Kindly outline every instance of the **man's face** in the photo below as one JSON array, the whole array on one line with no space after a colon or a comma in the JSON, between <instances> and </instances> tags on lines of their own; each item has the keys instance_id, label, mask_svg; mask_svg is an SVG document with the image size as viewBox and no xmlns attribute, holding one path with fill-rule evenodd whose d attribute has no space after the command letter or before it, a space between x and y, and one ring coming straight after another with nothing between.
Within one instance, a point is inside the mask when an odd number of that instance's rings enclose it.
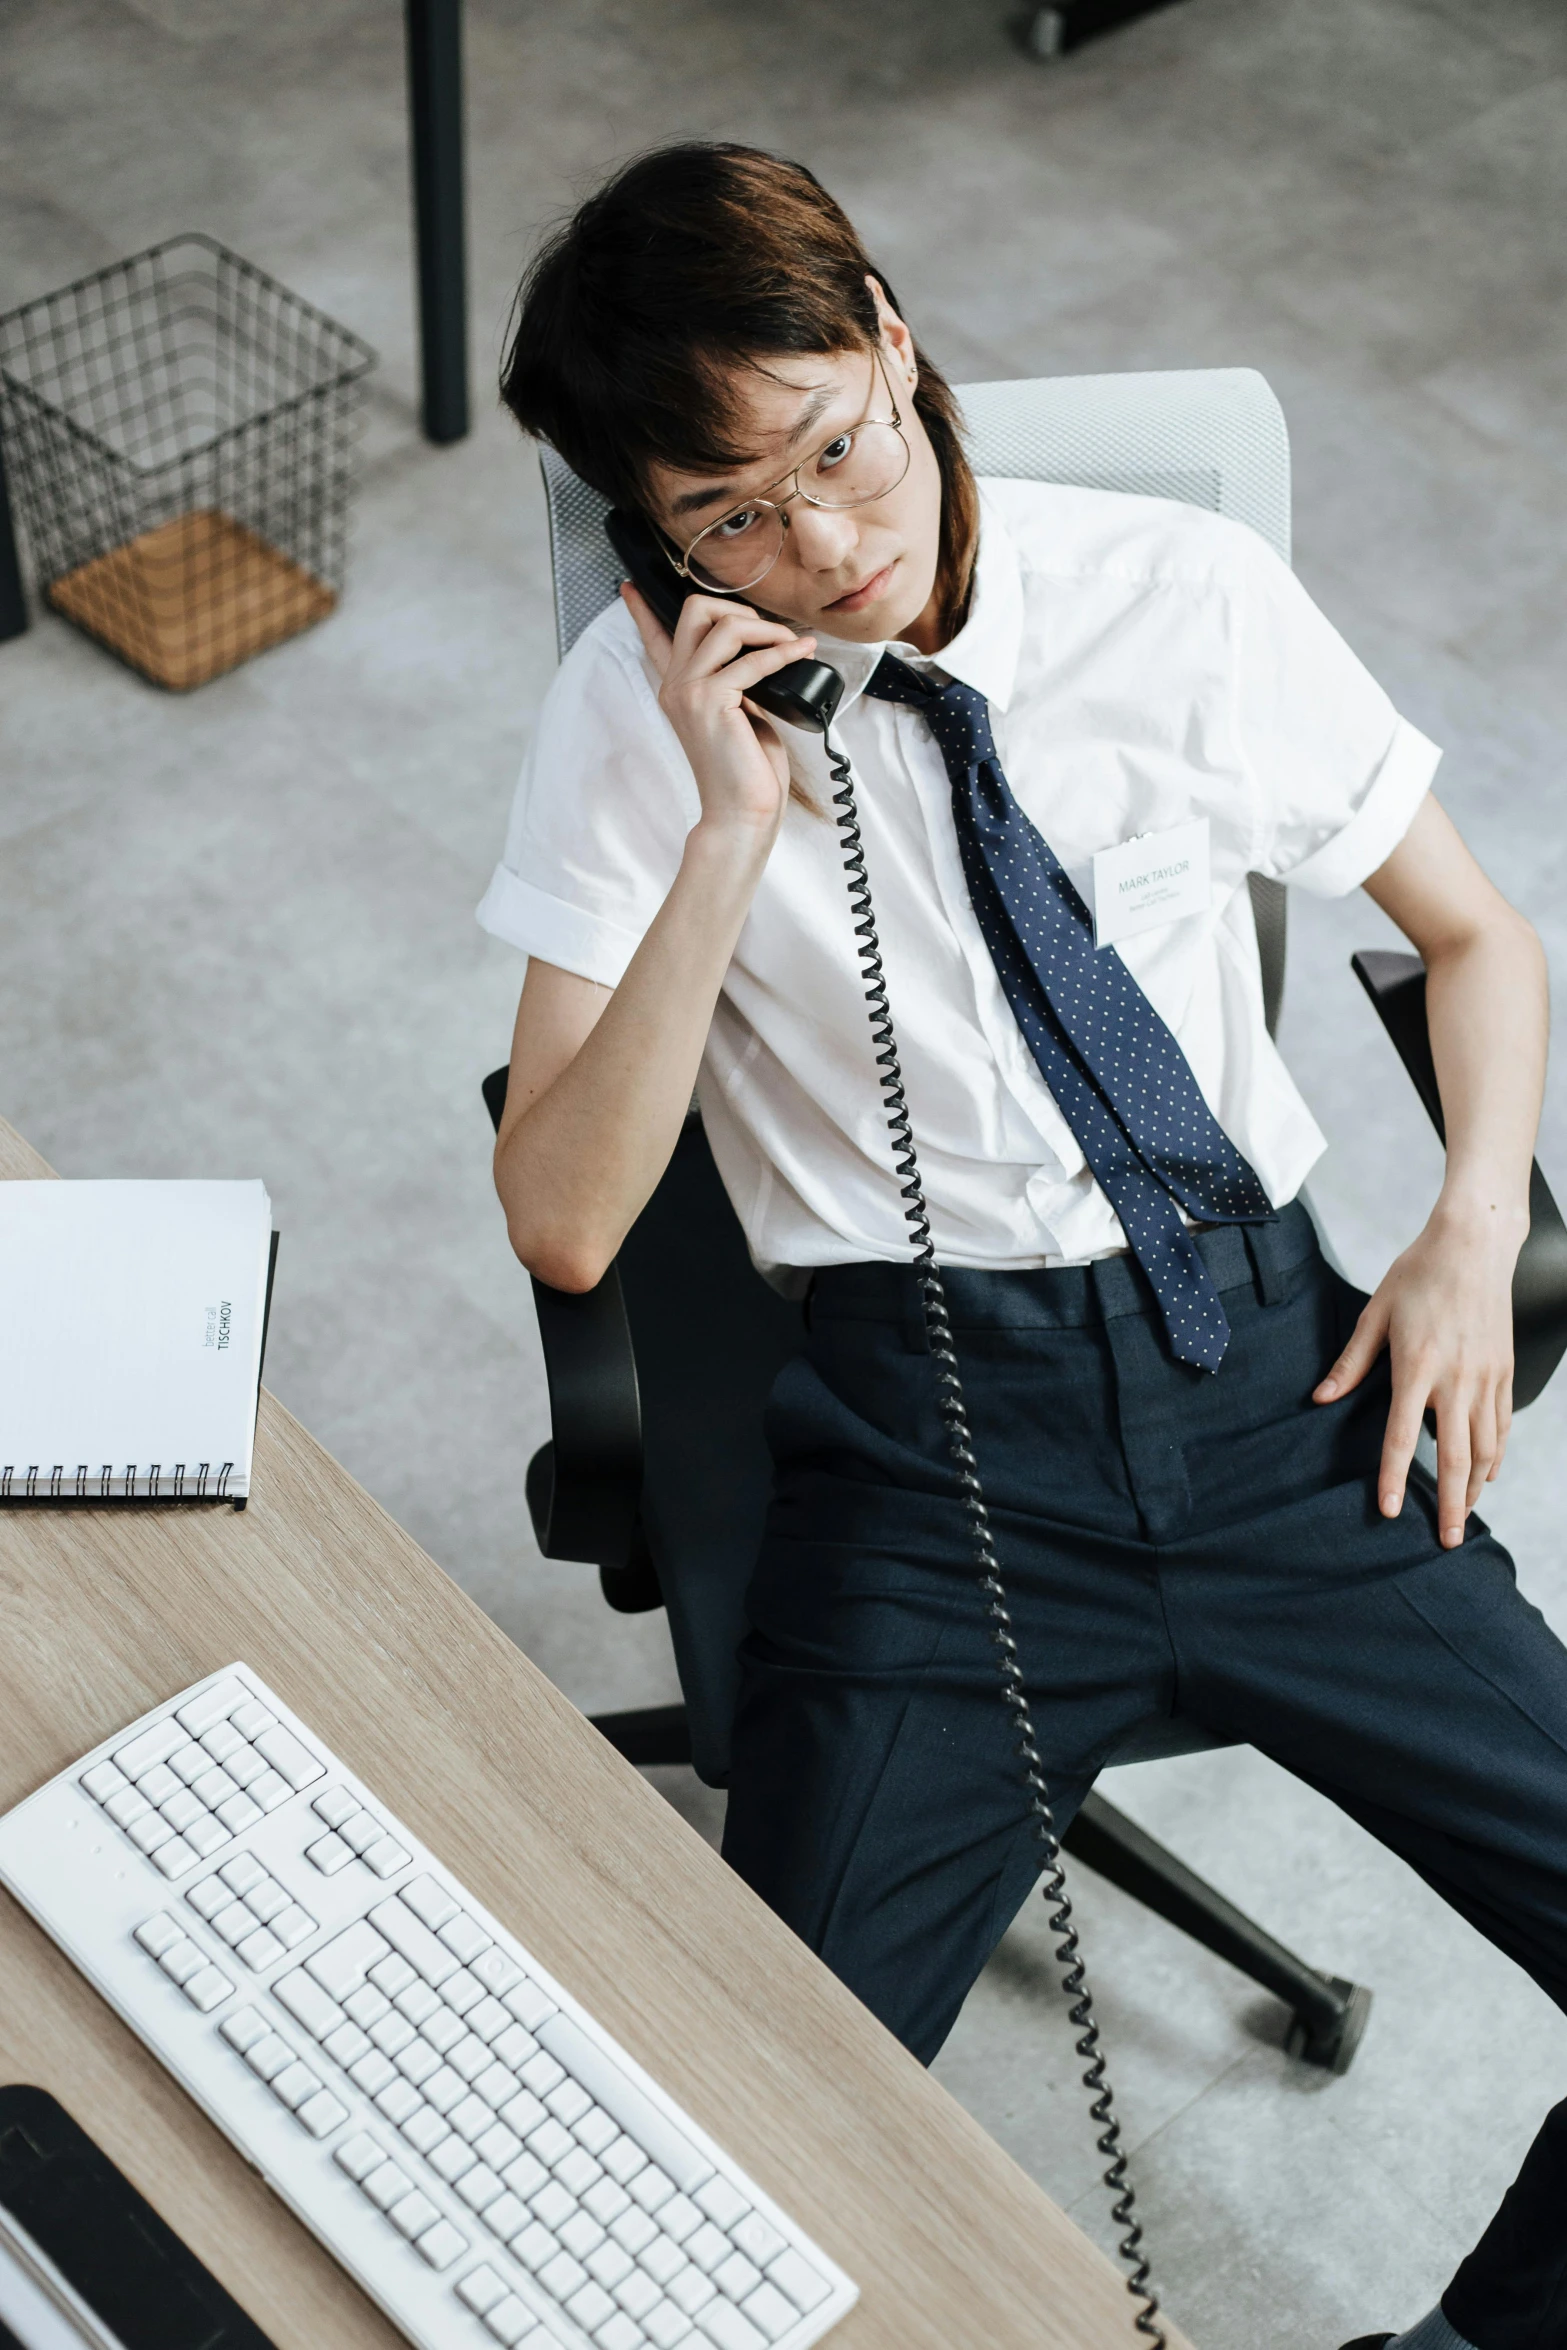
<instances>
[{"instance_id":1,"label":"man's face","mask_svg":"<svg viewBox=\"0 0 1567 2350\"><path fill-rule=\"evenodd\" d=\"M699 531L748 497L769 495L785 506L790 521L777 562L743 598L800 629L868 643L896 639L921 644L933 628L942 492L936 457L913 405L913 357L908 330L886 309L879 367L868 352L768 361L768 373L742 369L732 381L748 461L712 475L693 475L655 466L648 488L653 519L682 554ZM872 503L855 508L822 508L790 495L789 469L867 417L887 420L895 399L910 453L909 470L893 490Z\"/></svg>"}]
</instances>

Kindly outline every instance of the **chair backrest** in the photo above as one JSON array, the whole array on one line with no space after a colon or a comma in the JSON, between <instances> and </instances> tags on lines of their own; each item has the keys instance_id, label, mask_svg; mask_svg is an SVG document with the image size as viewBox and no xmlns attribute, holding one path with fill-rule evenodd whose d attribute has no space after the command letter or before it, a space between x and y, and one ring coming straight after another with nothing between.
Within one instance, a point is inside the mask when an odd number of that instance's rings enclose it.
<instances>
[{"instance_id":1,"label":"chair backrest","mask_svg":"<svg viewBox=\"0 0 1567 2350\"><path fill-rule=\"evenodd\" d=\"M1184 501L1247 523L1289 561L1291 498L1289 445L1282 410L1264 377L1250 369L1215 369L1006 381L958 386L973 467L981 475L1062 482ZM540 450L550 526L557 637L562 658L588 624L614 599L624 572L601 527L608 503L578 477L553 450ZM1275 1030L1282 998L1286 946L1285 891L1276 883L1253 875L1251 889L1269 1031Z\"/></svg>"},{"instance_id":2,"label":"chair backrest","mask_svg":"<svg viewBox=\"0 0 1567 2350\"><path fill-rule=\"evenodd\" d=\"M666 1602L699 1774L716 1785L725 1781L746 1586L766 1505L771 1472L760 1420L772 1379L804 1340L801 1311L778 1298L755 1273L698 1121L692 1119L652 1200L623 1246L618 1262L644 1417L642 1526ZM972 461L980 474L1067 482L1186 501L1245 521L1289 557L1290 458L1281 411L1264 378L1250 370L1217 370L983 384L960 388ZM602 528L606 502L548 449L541 452L551 532L558 639L562 655L615 595L623 573ZM1252 877L1271 1024L1284 971L1283 890Z\"/></svg>"}]
</instances>

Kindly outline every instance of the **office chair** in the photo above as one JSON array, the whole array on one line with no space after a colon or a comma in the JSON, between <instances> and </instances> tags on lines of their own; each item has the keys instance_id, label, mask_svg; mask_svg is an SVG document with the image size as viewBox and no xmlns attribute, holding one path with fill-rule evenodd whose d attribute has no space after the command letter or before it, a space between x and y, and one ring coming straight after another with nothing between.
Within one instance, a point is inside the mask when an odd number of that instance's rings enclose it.
<instances>
[{"instance_id":1,"label":"office chair","mask_svg":"<svg viewBox=\"0 0 1567 2350\"><path fill-rule=\"evenodd\" d=\"M597 1717L595 1726L634 1764L689 1762L709 1785L724 1785L746 1591L771 1481L761 1415L776 1373L804 1342L802 1307L779 1296L756 1273L695 1112L656 1191L600 1284L580 1295L533 1283L550 1399L552 1436L529 1463L525 1494L543 1555L596 1564L608 1605L626 1614L666 1607L684 1704ZM1178 498L1246 521L1289 557L1289 454L1282 413L1265 380L1248 370L976 384L960 391L976 471ZM1370 1991L1308 1966L1093 1791L1063 1839L1069 1851L1282 1999L1293 2012L1288 2045L1307 2062L1347 2070L1369 2015ZM615 596L622 571L601 529L605 503L547 449L542 454L550 524L560 652ZM1567 1231L1537 1166L1530 1186L1533 1223L1514 1285L1519 1406L1539 1393L1567 1346ZM1423 968L1413 954L1358 954L1353 963L1440 1132L1440 1107L1425 1025ZM1250 883L1270 1032L1281 1008L1286 938L1284 889L1255 874ZM1112 1760L1154 1761L1227 1743L1178 1715L1140 1723ZM508 1079L503 1067L484 1080L484 1100L498 1127Z\"/></svg>"}]
</instances>

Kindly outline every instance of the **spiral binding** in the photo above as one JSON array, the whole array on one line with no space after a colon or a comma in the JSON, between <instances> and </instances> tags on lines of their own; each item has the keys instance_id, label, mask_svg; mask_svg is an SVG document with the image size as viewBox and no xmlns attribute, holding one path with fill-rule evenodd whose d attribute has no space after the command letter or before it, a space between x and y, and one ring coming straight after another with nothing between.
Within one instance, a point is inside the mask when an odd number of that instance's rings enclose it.
<instances>
[{"instance_id":1,"label":"spiral binding","mask_svg":"<svg viewBox=\"0 0 1567 2350\"><path fill-rule=\"evenodd\" d=\"M18 1490L16 1464L0 1464L0 1501L19 1499L82 1499L97 1498L134 1498L140 1474L139 1464L127 1463L119 1480L113 1463L105 1462L94 1479L87 1463L78 1463L74 1476L68 1476L64 1463L54 1463L41 1485L41 1464L28 1464ZM185 1462L176 1462L165 1481L161 1462L148 1465L144 1481L144 1498L160 1498L160 1485L167 1483L173 1490L161 1498L188 1499L189 1471ZM226 1499L235 1463L223 1462L214 1480L209 1462L198 1463L194 1475L194 1499Z\"/></svg>"},{"instance_id":2,"label":"spiral binding","mask_svg":"<svg viewBox=\"0 0 1567 2350\"><path fill-rule=\"evenodd\" d=\"M1039 1753L1010 1613L973 1448L941 1274L938 1268L902 1076L873 907L850 761L823 731L846 873L877 1065L911 1241L926 1333L937 1377L938 1405L963 1494L981 1590L985 1594L1006 1706L1011 1715L1042 1864L1042 1897L1050 1907L1049 1928L1062 1938L1055 1949L1088 2091L1097 2149L1109 2165L1103 2175L1116 2228L1127 2230L1116 2249L1128 2269L1127 2290L1140 2303L1135 2327L1158 2350L1164 2350L1168 2339L1156 2320L1160 2304L1153 2290L1125 2152L1065 1877L1061 1846Z\"/></svg>"}]
</instances>

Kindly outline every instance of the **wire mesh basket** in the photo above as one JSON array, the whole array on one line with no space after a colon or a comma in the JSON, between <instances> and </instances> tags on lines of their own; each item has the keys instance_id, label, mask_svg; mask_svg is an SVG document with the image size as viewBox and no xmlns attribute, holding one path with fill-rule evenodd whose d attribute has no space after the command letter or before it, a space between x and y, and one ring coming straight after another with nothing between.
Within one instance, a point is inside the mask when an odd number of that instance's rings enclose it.
<instances>
[{"instance_id":1,"label":"wire mesh basket","mask_svg":"<svg viewBox=\"0 0 1567 2350\"><path fill-rule=\"evenodd\" d=\"M376 356L364 342L236 255L205 237L186 234L0 317L0 420L9 471L42 594L58 611L161 687L187 691L326 616L342 592L354 462L366 378Z\"/></svg>"}]
</instances>

